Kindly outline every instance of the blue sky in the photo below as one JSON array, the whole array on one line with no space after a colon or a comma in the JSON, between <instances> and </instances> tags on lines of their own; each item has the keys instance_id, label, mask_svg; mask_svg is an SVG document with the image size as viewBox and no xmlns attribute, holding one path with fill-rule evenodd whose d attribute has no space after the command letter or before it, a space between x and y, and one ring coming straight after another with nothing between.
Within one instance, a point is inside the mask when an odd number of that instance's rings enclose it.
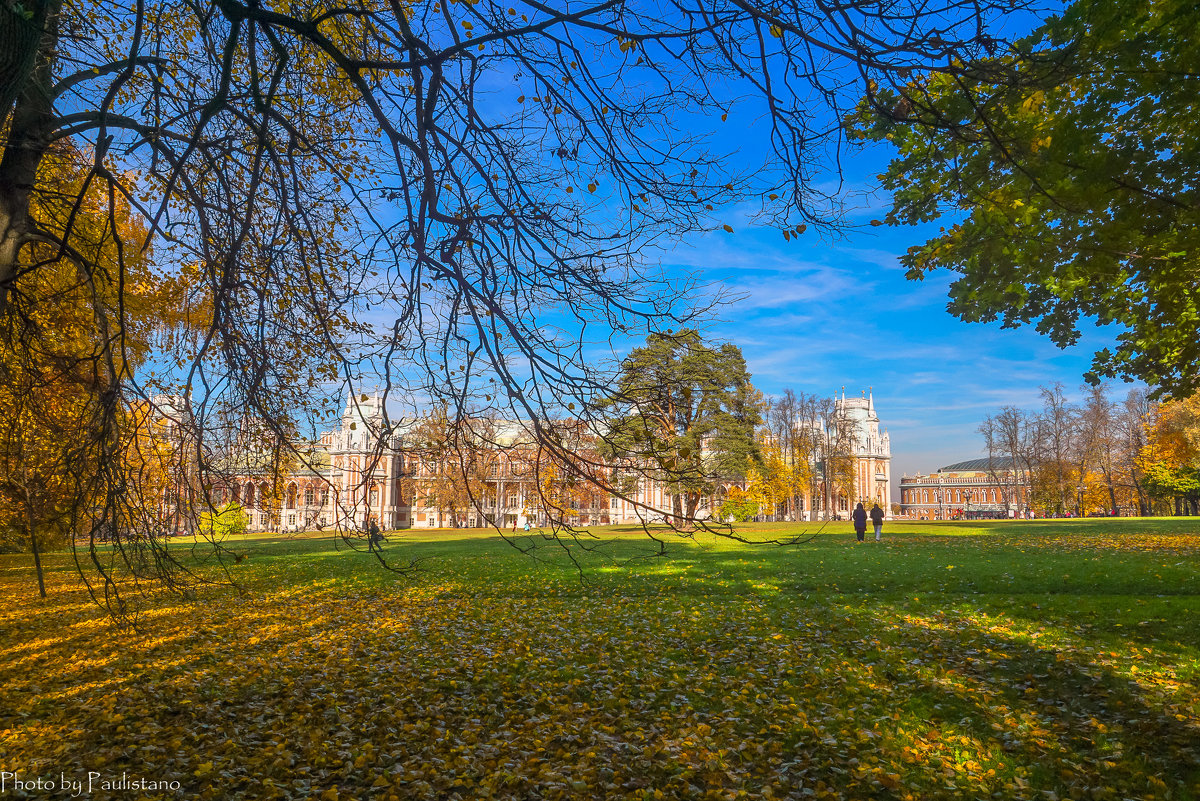
<instances>
[{"instance_id":1,"label":"blue sky","mask_svg":"<svg viewBox=\"0 0 1200 801\"><path fill-rule=\"evenodd\" d=\"M878 413L892 436L894 476L934 470L946 464L981 455L981 440L976 430L984 417L1009 404L1032 409L1040 405L1038 387L1061 381L1075 397L1094 350L1109 343L1110 332L1088 331L1076 347L1062 351L1031 329L1005 330L998 325L963 324L946 312L946 292L951 276L939 271L920 283L907 281L897 259L910 245L924 241L944 220L923 228L871 227L869 221L883 216L890 199L873 189L874 176L884 171L891 152L882 144L852 148L832 138L814 149L807 164L818 187L857 207L848 214L854 228L835 239L812 228L789 244L778 230L754 227L752 204L714 211L714 231L693 233L657 257L665 273L684 279L699 273L703 280L743 298L719 311L720 319L705 330L710 339L732 342L742 348L758 388L771 396L787 389L830 396L844 387L851 395L873 388ZM731 102L727 123L683 111L669 120L673 133L703 140L705 152L722 155L722 165L734 174L767 180L774 167L764 110L751 93ZM536 92L513 75L489 75L487 109L502 119L517 113L515 94ZM598 361L619 358L640 342L617 337L607 343L602 333L588 348ZM843 110L858 99L856 73L832 70L825 83L841 86ZM1024 14L1007 16L997 26L1010 36L1030 30L1037 17ZM813 130L837 130L838 114L813 106ZM721 230L723 222L734 226L732 235ZM542 311L554 323L555 313Z\"/></svg>"},{"instance_id":2,"label":"blue sky","mask_svg":"<svg viewBox=\"0 0 1200 801\"><path fill-rule=\"evenodd\" d=\"M894 228L867 224L888 206L886 195L871 192L871 176L882 171L889 151L875 146L852 160L858 174L848 174L846 192L863 194L861 208L850 216L859 226L836 240L809 232L790 244L776 230L755 229L746 217L732 220L736 233L709 232L663 256L664 268L681 271L701 270L706 278L746 297L726 307L707 333L741 346L758 389L773 396L786 388L829 396L843 387L854 396L872 386L881 422L891 432L894 476L935 470L943 465L981 455L982 442L976 430L983 418L1007 404L1031 409L1040 406L1038 387L1061 381L1076 399L1093 352L1111 341L1111 331L1088 326L1079 345L1062 351L1030 328L1002 329L999 324L965 324L945 311L951 274L938 270L921 283L906 280L898 258L909 246L923 241L938 226ZM1113 384L1114 396L1123 397L1130 387Z\"/></svg>"},{"instance_id":3,"label":"blue sky","mask_svg":"<svg viewBox=\"0 0 1200 801\"><path fill-rule=\"evenodd\" d=\"M759 389L772 396L787 389L830 396L844 387L851 395L873 388L878 412L892 436L893 475L927 471L981 454L978 423L1007 404L1028 408L1039 406L1038 387L1061 381L1075 397L1094 350L1110 343L1110 332L1089 330L1077 347L1061 351L1031 329L1005 330L997 325L964 325L945 311L949 274L935 273L921 283L907 281L897 259L910 245L923 241L944 220L924 229L869 226L889 205L888 198L873 191L874 176L883 171L891 153L881 144L855 150L831 141L815 149L807 165L815 181L839 197L857 199L858 208L848 214L854 228L834 239L813 228L789 244L776 229L755 228L751 205L714 211L715 231L693 233L657 257L667 274L683 278L695 275L743 299L723 308L706 334L741 346ZM722 168L769 183L773 165L762 105L750 94L731 101L727 123L683 110L668 119L672 133L703 141L705 152L723 155ZM522 117L516 96L537 91L514 74L487 75L483 108L500 119ZM843 110L857 99L856 73L832 70L825 83L841 86ZM813 108L813 131L838 129L838 114ZM1011 34L1028 30L1036 18L1027 14L1008 17L998 25ZM615 338L616 354L604 353L607 342L589 342L599 360L622 355L637 342ZM605 210L603 197L613 181L601 180L604 190L594 198L600 220L618 208ZM388 324L387 310L378 309L367 317ZM541 311L551 324L558 320L554 311ZM721 223L733 225L734 234L723 232ZM830 159L838 156L840 175Z\"/></svg>"}]
</instances>

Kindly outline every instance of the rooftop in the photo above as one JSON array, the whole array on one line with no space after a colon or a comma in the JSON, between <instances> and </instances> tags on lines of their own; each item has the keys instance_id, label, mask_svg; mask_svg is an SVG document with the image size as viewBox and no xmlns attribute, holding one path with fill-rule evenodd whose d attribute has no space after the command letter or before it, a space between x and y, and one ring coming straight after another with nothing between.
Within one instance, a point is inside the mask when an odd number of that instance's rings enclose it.
<instances>
[{"instance_id":1,"label":"rooftop","mask_svg":"<svg viewBox=\"0 0 1200 801\"><path fill-rule=\"evenodd\" d=\"M1014 460L1010 457L979 458L960 462L939 468L937 473L999 470L1011 469L1014 465Z\"/></svg>"}]
</instances>

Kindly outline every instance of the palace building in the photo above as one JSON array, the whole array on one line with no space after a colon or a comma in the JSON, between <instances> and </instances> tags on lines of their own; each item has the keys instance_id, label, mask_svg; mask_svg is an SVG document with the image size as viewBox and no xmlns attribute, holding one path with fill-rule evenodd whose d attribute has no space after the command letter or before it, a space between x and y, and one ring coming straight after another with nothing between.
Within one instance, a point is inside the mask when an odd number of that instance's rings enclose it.
<instances>
[{"instance_id":1,"label":"palace building","mask_svg":"<svg viewBox=\"0 0 1200 801\"><path fill-rule=\"evenodd\" d=\"M659 521L672 512L672 496L664 486L633 470L622 486L624 498L602 492L586 482L578 482L554 509L547 510L547 479L537 445L521 423L510 421L479 421L488 430L475 439L488 445L451 456L423 442L425 420L388 420L381 395L350 397L334 429L323 433L284 470L268 471L266 459L251 453L233 454L226 465L226 480L213 491L216 504L235 502L247 512L251 531L360 530L372 520L385 530L415 527L515 527L547 525L552 514L564 513L573 525L636 524ZM839 447L853 460L854 488L827 486L821 471L829 454L817 454L818 496L803 498L800 519L848 516L854 501L873 502L890 511L890 439L875 411L873 396L847 397L843 395L834 401L835 418L844 441ZM712 514L710 504L702 502L701 517ZM823 431L822 442L829 442L833 433ZM620 467L604 468L618 475Z\"/></svg>"},{"instance_id":2,"label":"palace building","mask_svg":"<svg viewBox=\"0 0 1200 801\"><path fill-rule=\"evenodd\" d=\"M876 412L873 400L873 393L868 392L865 398L847 398L844 393L835 403L835 418L849 422L852 432L850 452L855 464L856 486L853 493L839 493L837 500L837 508L840 513L850 512L852 502L862 501L868 509L875 502L890 516L890 463L891 459L890 436L886 430L880 432L880 420Z\"/></svg>"},{"instance_id":3,"label":"palace building","mask_svg":"<svg viewBox=\"0 0 1200 801\"><path fill-rule=\"evenodd\" d=\"M967 460L946 466L928 475L903 476L900 481L901 515L926 520L940 520L970 518L1007 518L1021 516L1029 503L1029 483L1025 471L1016 469L1010 456Z\"/></svg>"},{"instance_id":4,"label":"palace building","mask_svg":"<svg viewBox=\"0 0 1200 801\"><path fill-rule=\"evenodd\" d=\"M470 454L435 452L421 442L423 420L386 420L381 395L349 399L335 428L322 434L278 483L268 479L261 460L241 458L242 469L234 468L225 486L216 489L216 503L237 502L247 513L251 531L269 530L294 531L330 529L361 529L372 520L385 530L419 527L515 527L547 525L550 513L544 506L545 474L538 471L538 448L524 426L512 421L472 421L472 425L488 427L483 445L470 449ZM582 483L560 505L574 525L634 524L661 518L671 507L671 496L661 487L642 480L625 498L606 495Z\"/></svg>"}]
</instances>

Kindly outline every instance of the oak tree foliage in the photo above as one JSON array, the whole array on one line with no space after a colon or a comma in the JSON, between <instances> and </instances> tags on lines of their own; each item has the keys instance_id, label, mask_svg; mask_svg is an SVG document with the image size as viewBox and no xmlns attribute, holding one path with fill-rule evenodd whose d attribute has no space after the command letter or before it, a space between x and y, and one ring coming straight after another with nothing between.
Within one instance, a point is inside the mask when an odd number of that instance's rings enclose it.
<instances>
[{"instance_id":1,"label":"oak tree foliage","mask_svg":"<svg viewBox=\"0 0 1200 801\"><path fill-rule=\"evenodd\" d=\"M740 349L728 342L717 347L706 344L696 330L686 329L674 333L652 334L643 346L634 349L622 362L615 393L605 401L612 423L604 441L615 458L633 467L641 467L670 492L673 515L679 525L695 519L703 497L722 493L724 483L743 481L752 464L760 459L754 429L761 421L761 394L750 384L750 375Z\"/></svg>"},{"instance_id":2,"label":"oak tree foliage","mask_svg":"<svg viewBox=\"0 0 1200 801\"><path fill-rule=\"evenodd\" d=\"M885 221L894 225L924 223L948 216L948 224L924 244L913 246L902 260L914 280L939 267L959 274L950 289L949 310L964 321L1000 321L1008 328L1031 323L1061 348L1079 341L1081 324L1091 320L1116 326L1116 347L1096 352L1088 381L1109 377L1144 380L1160 394L1185 397L1200 388L1200 238L1200 75L1194 66L1200 62L1200 8L1189 0L1077 0L1007 51L963 62L959 71L920 74L905 84L873 87L848 123L853 137L892 143L898 153L881 179L894 201Z\"/></svg>"}]
</instances>

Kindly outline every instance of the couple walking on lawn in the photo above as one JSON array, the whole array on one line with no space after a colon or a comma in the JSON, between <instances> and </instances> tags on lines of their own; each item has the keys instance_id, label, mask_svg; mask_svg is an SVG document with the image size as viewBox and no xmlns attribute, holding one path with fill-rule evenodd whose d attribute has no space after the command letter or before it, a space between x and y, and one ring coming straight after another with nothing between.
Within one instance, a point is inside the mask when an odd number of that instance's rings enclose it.
<instances>
[{"instance_id":1,"label":"couple walking on lawn","mask_svg":"<svg viewBox=\"0 0 1200 801\"><path fill-rule=\"evenodd\" d=\"M856 507L852 516L857 539L858 542L863 542L868 514L860 501ZM879 505L875 503L869 514L873 524L876 541L880 541L884 514Z\"/></svg>"}]
</instances>

